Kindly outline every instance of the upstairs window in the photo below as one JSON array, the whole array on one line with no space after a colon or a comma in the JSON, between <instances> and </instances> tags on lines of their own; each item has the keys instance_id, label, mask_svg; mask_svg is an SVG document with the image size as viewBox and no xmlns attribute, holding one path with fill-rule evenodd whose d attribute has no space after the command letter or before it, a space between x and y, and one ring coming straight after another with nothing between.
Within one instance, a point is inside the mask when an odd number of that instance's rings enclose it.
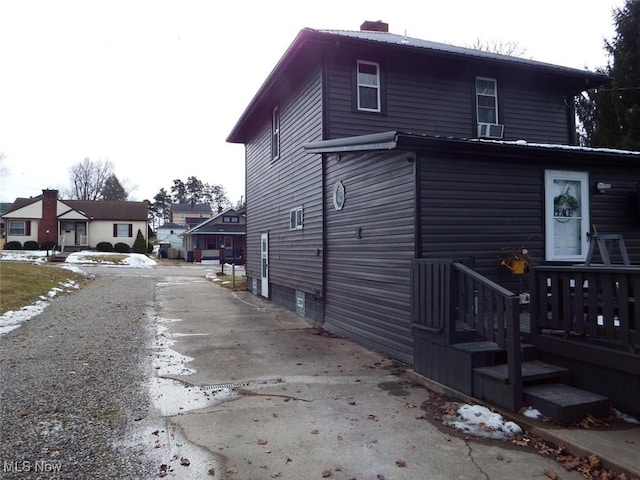
<instances>
[{"instance_id":1,"label":"upstairs window","mask_svg":"<svg viewBox=\"0 0 640 480\"><path fill-rule=\"evenodd\" d=\"M497 80L489 78L477 77L476 80L476 112L478 124L498 124L498 109L497 86Z\"/></svg>"},{"instance_id":2,"label":"upstairs window","mask_svg":"<svg viewBox=\"0 0 640 480\"><path fill-rule=\"evenodd\" d=\"M223 223L239 223L239 216L223 216Z\"/></svg>"},{"instance_id":3,"label":"upstairs window","mask_svg":"<svg viewBox=\"0 0 640 480\"><path fill-rule=\"evenodd\" d=\"M364 61L358 60L357 65L357 109L362 111L381 112L380 77L380 67L378 63Z\"/></svg>"},{"instance_id":4,"label":"upstairs window","mask_svg":"<svg viewBox=\"0 0 640 480\"><path fill-rule=\"evenodd\" d=\"M272 112L272 124L271 147L271 152L272 160L277 160L280 156L280 112L278 107L275 107Z\"/></svg>"},{"instance_id":5,"label":"upstairs window","mask_svg":"<svg viewBox=\"0 0 640 480\"><path fill-rule=\"evenodd\" d=\"M294 209L290 210L290 230L297 230L303 228L303 209L301 206Z\"/></svg>"}]
</instances>

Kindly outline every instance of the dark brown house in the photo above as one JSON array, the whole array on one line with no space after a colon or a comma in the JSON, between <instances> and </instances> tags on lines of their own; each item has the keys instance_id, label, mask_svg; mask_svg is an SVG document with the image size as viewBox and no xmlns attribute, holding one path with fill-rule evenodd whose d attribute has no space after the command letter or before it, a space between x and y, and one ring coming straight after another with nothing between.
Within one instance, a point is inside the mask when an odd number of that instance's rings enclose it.
<instances>
[{"instance_id":1,"label":"dark brown house","mask_svg":"<svg viewBox=\"0 0 640 480\"><path fill-rule=\"evenodd\" d=\"M640 338L635 326L635 269L625 266L629 276L601 279L602 272L582 271L592 245L623 246L611 259L599 256L599 248L589 260L607 263L640 263L640 213L637 194L640 181L640 153L576 147L574 97L584 90L605 84L609 79L600 74L394 35L380 22L365 22L361 31L302 30L261 87L227 139L246 146L247 198L247 275L254 292L300 313L330 330L414 365L416 371L467 393L512 408L555 394L535 385L551 379L555 388L572 384L611 398L618 407L637 412L640 389ZM529 275L515 275L505 267L505 251L528 249ZM588 411L602 413L602 396L591 395ZM539 373L537 368L548 369L544 360L560 365L553 376ZM567 420L585 412L579 408L554 416ZM520 337L536 344L523 358ZM625 383L624 391L595 378ZM586 344L601 351L597 356L585 353ZM604 368L602 358L616 359ZM567 344L577 336L586 341ZM568 354L558 359L558 349Z\"/></svg>"}]
</instances>

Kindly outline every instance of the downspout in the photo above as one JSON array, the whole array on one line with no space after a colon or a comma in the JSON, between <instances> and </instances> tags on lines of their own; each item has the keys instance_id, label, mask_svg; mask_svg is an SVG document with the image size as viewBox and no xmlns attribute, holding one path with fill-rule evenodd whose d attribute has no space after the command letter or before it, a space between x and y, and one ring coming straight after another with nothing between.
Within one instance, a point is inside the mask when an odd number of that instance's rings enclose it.
<instances>
[{"instance_id":1,"label":"downspout","mask_svg":"<svg viewBox=\"0 0 640 480\"><path fill-rule=\"evenodd\" d=\"M422 258L422 245L421 238L422 240L421 205L421 190L420 186L421 174L421 165L422 155L418 155L417 153L413 153L414 173L414 180L413 184L414 192L414 258L418 259Z\"/></svg>"},{"instance_id":2,"label":"downspout","mask_svg":"<svg viewBox=\"0 0 640 480\"><path fill-rule=\"evenodd\" d=\"M322 218L321 235L322 241L321 245L322 265L321 271L322 273L321 288L322 290L320 295L321 309L318 324L323 325L325 321L327 278L327 244L326 235L327 213L327 202L325 197L327 194L326 183L328 158L326 154L321 154L321 186ZM325 55L322 62L321 83L321 139L326 141L329 128L327 114L327 101L326 97L327 73L327 62L326 57L334 52L327 53L325 49Z\"/></svg>"}]
</instances>

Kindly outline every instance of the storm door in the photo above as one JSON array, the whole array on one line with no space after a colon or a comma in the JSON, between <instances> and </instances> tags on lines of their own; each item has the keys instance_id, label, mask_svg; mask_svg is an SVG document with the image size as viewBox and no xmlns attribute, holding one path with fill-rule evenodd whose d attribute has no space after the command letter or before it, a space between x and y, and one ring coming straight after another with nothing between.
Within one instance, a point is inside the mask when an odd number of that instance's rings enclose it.
<instances>
[{"instance_id":1,"label":"storm door","mask_svg":"<svg viewBox=\"0 0 640 480\"><path fill-rule=\"evenodd\" d=\"M586 260L588 249L588 234L590 230L589 217L589 180L587 172L556 171L545 171L545 213L546 235L546 261L568 261L581 262Z\"/></svg>"},{"instance_id":2,"label":"storm door","mask_svg":"<svg viewBox=\"0 0 640 480\"><path fill-rule=\"evenodd\" d=\"M269 291L268 258L268 232L262 232L261 235L261 296L268 298L269 296Z\"/></svg>"}]
</instances>

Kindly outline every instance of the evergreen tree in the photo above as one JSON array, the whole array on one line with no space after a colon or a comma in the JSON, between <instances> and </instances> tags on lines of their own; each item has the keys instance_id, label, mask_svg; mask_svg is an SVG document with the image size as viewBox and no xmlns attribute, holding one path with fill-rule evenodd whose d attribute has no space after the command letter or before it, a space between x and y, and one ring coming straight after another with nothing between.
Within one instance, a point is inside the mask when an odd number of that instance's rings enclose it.
<instances>
[{"instance_id":1,"label":"evergreen tree","mask_svg":"<svg viewBox=\"0 0 640 480\"><path fill-rule=\"evenodd\" d=\"M121 183L115 174L111 174L106 180L102 189L101 195L103 200L107 200L126 201L128 196L128 195Z\"/></svg>"},{"instance_id":2,"label":"evergreen tree","mask_svg":"<svg viewBox=\"0 0 640 480\"><path fill-rule=\"evenodd\" d=\"M605 48L610 58L609 64L598 71L612 77L611 83L600 88L591 90L576 101L576 112L583 126L582 143L587 146L640 150L640 0L628 0L623 8L615 10L613 16L616 27L616 34L612 41L605 43Z\"/></svg>"},{"instance_id":3,"label":"evergreen tree","mask_svg":"<svg viewBox=\"0 0 640 480\"><path fill-rule=\"evenodd\" d=\"M147 243L144 238L144 237L140 229L138 229L137 235L133 245L133 250L135 253L146 254L147 252Z\"/></svg>"},{"instance_id":4,"label":"evergreen tree","mask_svg":"<svg viewBox=\"0 0 640 480\"><path fill-rule=\"evenodd\" d=\"M174 185L171 188L171 192L174 203L187 203L187 189L185 184L182 180L178 179L173 180Z\"/></svg>"},{"instance_id":5,"label":"evergreen tree","mask_svg":"<svg viewBox=\"0 0 640 480\"><path fill-rule=\"evenodd\" d=\"M150 205L150 210L156 219L160 220L164 223L170 221L171 208L172 200L171 195L162 187L159 192L155 195L153 201Z\"/></svg>"}]
</instances>

